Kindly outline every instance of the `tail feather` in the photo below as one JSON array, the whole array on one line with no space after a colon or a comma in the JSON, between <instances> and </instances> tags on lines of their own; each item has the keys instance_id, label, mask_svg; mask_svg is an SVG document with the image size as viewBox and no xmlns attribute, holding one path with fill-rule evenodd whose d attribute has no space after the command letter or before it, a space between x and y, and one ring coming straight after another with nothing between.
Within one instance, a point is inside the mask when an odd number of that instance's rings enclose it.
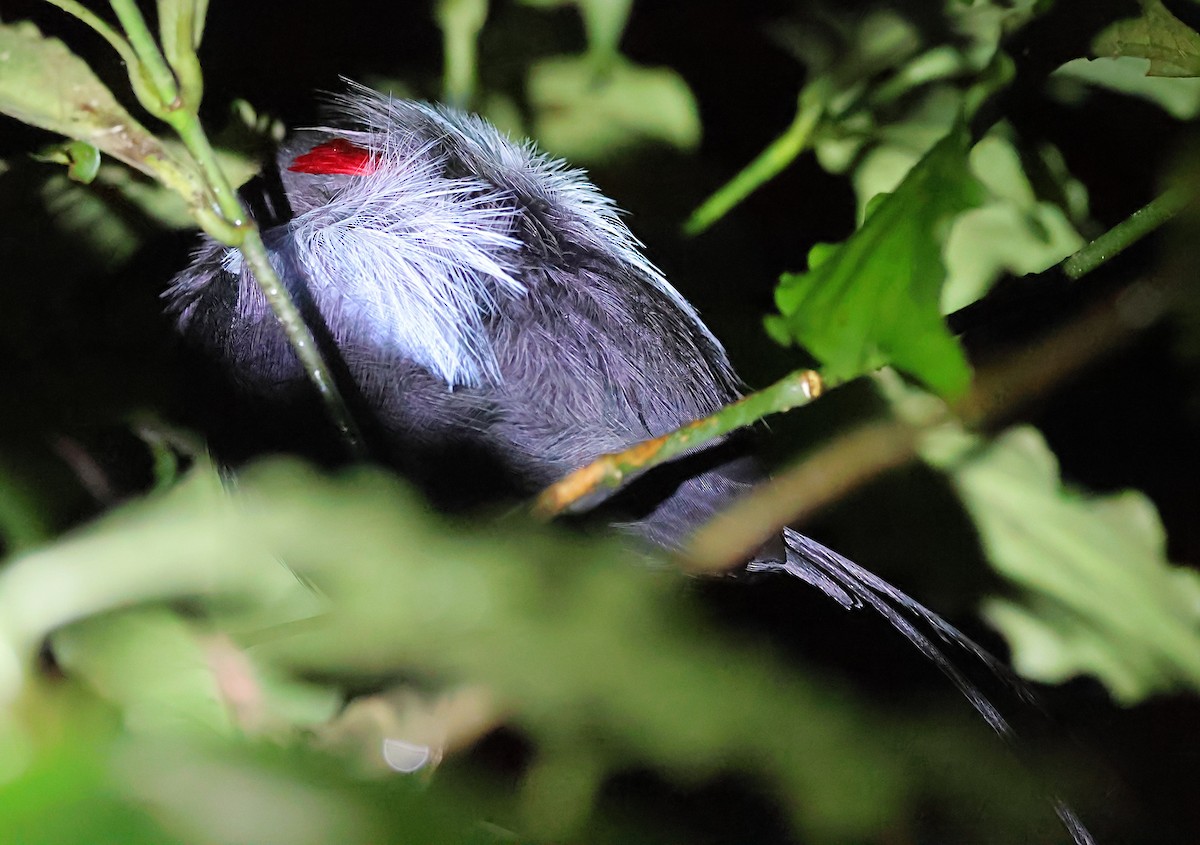
<instances>
[{"instance_id":1,"label":"tail feather","mask_svg":"<svg viewBox=\"0 0 1200 845\"><path fill-rule=\"evenodd\" d=\"M1015 734L1008 721L982 692L939 648L938 641L964 649L981 662L1024 700L1036 704L1032 693L1026 685L992 655L943 618L897 588L842 555L791 529L785 529L782 537L786 551L786 561L764 557L752 561L747 568L752 571L784 571L815 587L848 609L869 606L889 622L946 675L990 726L1016 750ZM1055 812L1076 845L1095 845L1095 840L1070 806L1055 796L1052 800ZM931 637L922 628L933 632Z\"/></svg>"},{"instance_id":2,"label":"tail feather","mask_svg":"<svg viewBox=\"0 0 1200 845\"><path fill-rule=\"evenodd\" d=\"M867 605L890 623L947 676L993 729L1002 736L1010 738L1013 733L1010 724L981 690L943 653L936 640L964 649L1010 686L1024 699L1031 700L1031 693L1006 666L950 623L902 591L842 555L791 529L785 529L786 561L757 559L748 566L750 571L782 570L812 585L849 610ZM932 636L921 629L925 626Z\"/></svg>"}]
</instances>

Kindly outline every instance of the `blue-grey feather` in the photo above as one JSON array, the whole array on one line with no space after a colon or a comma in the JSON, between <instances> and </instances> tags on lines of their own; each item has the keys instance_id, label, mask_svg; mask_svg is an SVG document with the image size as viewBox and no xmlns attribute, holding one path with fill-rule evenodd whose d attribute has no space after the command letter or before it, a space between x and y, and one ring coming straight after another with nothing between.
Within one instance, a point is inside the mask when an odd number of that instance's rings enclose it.
<instances>
[{"instance_id":1,"label":"blue-grey feather","mask_svg":"<svg viewBox=\"0 0 1200 845\"><path fill-rule=\"evenodd\" d=\"M615 207L583 174L529 144L513 142L482 119L444 107L390 98L353 85L333 101L330 126L300 133L278 152L279 173L293 216L264 231L273 262L292 291L304 295L326 327L357 387L397 453L461 441L485 448L501 462L520 490L532 491L597 458L711 413L739 396L739 385L725 352L690 305L648 260ZM246 387L264 397L301 389L304 377L248 268L212 240L205 240L165 294L182 330L227 363ZM964 635L907 595L822 545L790 530L748 563L751 569L789 572L848 608L866 605L878 611L950 676L997 731L1007 732L1005 720L925 634L963 646L993 667L995 662ZM689 534L749 487L755 470L737 451L728 458L714 457L694 473L642 485L658 493L622 525L658 545L678 549ZM332 176L288 171L294 157L331 138L346 138L371 151L378 168L370 176Z\"/></svg>"}]
</instances>

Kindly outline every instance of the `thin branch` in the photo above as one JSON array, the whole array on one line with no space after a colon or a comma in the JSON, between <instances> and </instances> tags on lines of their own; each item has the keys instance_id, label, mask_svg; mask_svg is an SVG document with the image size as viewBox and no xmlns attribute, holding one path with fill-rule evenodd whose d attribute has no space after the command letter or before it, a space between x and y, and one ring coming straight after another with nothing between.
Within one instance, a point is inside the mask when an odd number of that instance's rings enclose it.
<instances>
[{"instance_id":1,"label":"thin branch","mask_svg":"<svg viewBox=\"0 0 1200 845\"><path fill-rule=\"evenodd\" d=\"M1078 279L1095 269L1171 219L1191 202L1192 196L1190 192L1176 186L1164 192L1152 201L1072 255L1062 263L1063 272L1072 279Z\"/></svg>"},{"instance_id":2,"label":"thin branch","mask_svg":"<svg viewBox=\"0 0 1200 845\"><path fill-rule=\"evenodd\" d=\"M228 245L240 248L257 282L329 416L354 457L362 457L364 450L362 437L307 324L271 264L259 232L221 168L198 115L201 88L199 66L192 40L178 33L172 47L177 65L185 72L185 96L134 0L109 0L135 50L150 84L142 105L172 126L200 171L212 197L193 200L195 216L207 232ZM191 33L198 30L195 20L185 15L182 19ZM130 72L136 88L138 76Z\"/></svg>"},{"instance_id":3,"label":"thin branch","mask_svg":"<svg viewBox=\"0 0 1200 845\"><path fill-rule=\"evenodd\" d=\"M751 394L710 416L691 422L668 434L638 443L622 452L604 455L544 490L535 501L535 513L544 518L550 518L580 505L598 491L615 489L632 474L656 466L732 431L753 424L766 416L800 407L818 397L829 387L815 371L801 370L792 373L764 390Z\"/></svg>"},{"instance_id":4,"label":"thin branch","mask_svg":"<svg viewBox=\"0 0 1200 845\"><path fill-rule=\"evenodd\" d=\"M133 0L110 0L110 4L140 61L140 65L161 106L168 112L178 107L178 87L175 77L163 56L141 12ZM155 116L164 117L160 112Z\"/></svg>"},{"instance_id":5,"label":"thin branch","mask_svg":"<svg viewBox=\"0 0 1200 845\"><path fill-rule=\"evenodd\" d=\"M353 457L360 458L366 453L363 438L321 354L314 337L284 285L279 280L270 262L259 232L256 227L247 231L241 246L241 250L293 349L296 353L310 382L320 397L330 418Z\"/></svg>"},{"instance_id":6,"label":"thin branch","mask_svg":"<svg viewBox=\"0 0 1200 845\"><path fill-rule=\"evenodd\" d=\"M702 203L690 216L683 226L687 235L697 235L705 231L756 190L788 167L808 146L813 132L825 112L826 106L824 88L815 86L803 89L798 99L797 113L791 125L749 164L728 182Z\"/></svg>"},{"instance_id":7,"label":"thin branch","mask_svg":"<svg viewBox=\"0 0 1200 845\"><path fill-rule=\"evenodd\" d=\"M50 4L75 17L102 37L118 54L128 68L136 67L139 63L137 55L128 41L107 23L93 12L75 0L47 0Z\"/></svg>"},{"instance_id":8,"label":"thin branch","mask_svg":"<svg viewBox=\"0 0 1200 845\"><path fill-rule=\"evenodd\" d=\"M754 490L696 532L682 556L682 566L689 571L708 573L726 571L744 563L764 542L787 525L816 513L882 474L916 459L923 434L955 419L974 430L984 430L1001 424L1034 398L1046 392L1121 345L1164 313L1168 297L1164 284L1149 280L1138 282L1032 346L979 369L971 392L953 408L943 405L922 420L872 422L838 438Z\"/></svg>"},{"instance_id":9,"label":"thin branch","mask_svg":"<svg viewBox=\"0 0 1200 845\"><path fill-rule=\"evenodd\" d=\"M915 457L918 439L916 430L908 424L897 422L872 422L837 438L798 465L758 487L712 519L695 532L682 556L684 570L698 574L723 572L750 559L766 540L780 532L783 526L802 520L824 506L840 499L887 471L908 463Z\"/></svg>"}]
</instances>

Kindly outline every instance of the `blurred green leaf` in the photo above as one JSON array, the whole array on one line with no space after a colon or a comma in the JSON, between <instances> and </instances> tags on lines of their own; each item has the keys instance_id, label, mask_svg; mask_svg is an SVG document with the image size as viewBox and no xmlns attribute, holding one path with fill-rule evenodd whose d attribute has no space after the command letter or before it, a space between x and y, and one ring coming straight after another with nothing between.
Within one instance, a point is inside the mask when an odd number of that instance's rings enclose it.
<instances>
[{"instance_id":1,"label":"blurred green leaf","mask_svg":"<svg viewBox=\"0 0 1200 845\"><path fill-rule=\"evenodd\" d=\"M872 144L863 148L856 154L851 180L858 203L859 220L865 220L867 205L881 195L896 190L914 167L943 139L961 123L964 112L964 94L953 87L938 86L915 97L903 120L881 126L874 134Z\"/></svg>"},{"instance_id":2,"label":"blurred green leaf","mask_svg":"<svg viewBox=\"0 0 1200 845\"><path fill-rule=\"evenodd\" d=\"M486 843L493 839L458 808L462 799L445 791L433 801L420 781L396 778L376 783L363 782L332 759L297 745L283 750L264 744L190 741L161 734L146 736L115 730L102 704L70 682L41 685L28 702L27 741L37 749L10 770L0 771L0 840L18 845L151 845L204 842L216 845L325 845L336 842ZM2 730L15 722L0 719L0 749L8 763L15 744Z\"/></svg>"},{"instance_id":3,"label":"blurred green leaf","mask_svg":"<svg viewBox=\"0 0 1200 845\"><path fill-rule=\"evenodd\" d=\"M196 633L181 619L165 608L145 608L118 614L103 615L84 620L58 633L54 639L54 653L65 670L86 681L103 697L118 704L128 726L133 732L227 734L233 729L229 712L224 708L212 670Z\"/></svg>"},{"instance_id":4,"label":"blurred green leaf","mask_svg":"<svg viewBox=\"0 0 1200 845\"><path fill-rule=\"evenodd\" d=\"M46 538L50 533L37 497L31 491L27 482L10 473L4 465L0 463L0 548L11 554L32 546Z\"/></svg>"},{"instance_id":5,"label":"blurred green leaf","mask_svg":"<svg viewBox=\"0 0 1200 845\"><path fill-rule=\"evenodd\" d=\"M619 44L627 23L633 0L578 0L587 33L589 51L596 71L602 74L610 73L619 58Z\"/></svg>"},{"instance_id":6,"label":"blurred green leaf","mask_svg":"<svg viewBox=\"0 0 1200 845\"><path fill-rule=\"evenodd\" d=\"M826 84L835 92L834 105L847 105L861 93L869 80L901 66L920 51L921 34L918 28L900 12L888 9L872 9L864 13L832 5L815 13L814 20L803 14L797 21L776 24L775 37L808 71L810 81L820 77L826 78Z\"/></svg>"},{"instance_id":7,"label":"blurred green leaf","mask_svg":"<svg viewBox=\"0 0 1200 845\"><path fill-rule=\"evenodd\" d=\"M87 249L96 268L113 271L124 265L157 231L155 226L173 229L193 229L196 224L185 200L180 194L158 182L111 160L99 165L90 185L82 185L68 174L54 173L45 178L40 197L56 226ZM220 148L217 152L218 160L234 186L240 186L259 170L257 161L245 153Z\"/></svg>"},{"instance_id":8,"label":"blurred green leaf","mask_svg":"<svg viewBox=\"0 0 1200 845\"><path fill-rule=\"evenodd\" d=\"M589 58L580 56L558 56L540 60L530 68L527 86L529 101L534 111L533 132L544 147L553 153L573 160L594 162L617 155L633 147L652 142L668 144L683 149L692 149L698 144L701 130L696 104L688 86L678 74L666 68L645 68L624 60L616 61L610 73L599 79Z\"/></svg>"},{"instance_id":9,"label":"blurred green leaf","mask_svg":"<svg viewBox=\"0 0 1200 845\"><path fill-rule=\"evenodd\" d=\"M897 189L874 204L861 228L842 244L822 251L823 259L805 273L785 274L775 294L781 316L772 320L774 335L800 343L821 362L827 375L838 380L852 378L890 362L945 395L954 396L966 388L971 375L963 352L942 322L939 301L945 274L940 252L954 216L983 202L983 189L967 166L968 133L961 127L945 137L911 170Z\"/></svg>"},{"instance_id":10,"label":"blurred green leaf","mask_svg":"<svg viewBox=\"0 0 1200 845\"><path fill-rule=\"evenodd\" d=\"M973 68L982 69L991 64L995 56L1003 47L1005 39L1053 7L1055 0L967 0L944 0L943 8L955 34L959 37L963 54Z\"/></svg>"},{"instance_id":11,"label":"blurred green leaf","mask_svg":"<svg viewBox=\"0 0 1200 845\"><path fill-rule=\"evenodd\" d=\"M118 187L118 194L82 186L58 171L46 180L41 192L46 211L64 234L76 239L80 246L88 251L98 269L114 270L125 264L142 244L147 229L136 218L130 219L130 209L124 208L119 186L140 186L156 198L173 197L175 202L165 201L168 207L178 207L180 214L186 215L185 207L176 194L135 179L126 167L105 165L98 170L97 186Z\"/></svg>"},{"instance_id":12,"label":"blurred green leaf","mask_svg":"<svg viewBox=\"0 0 1200 845\"><path fill-rule=\"evenodd\" d=\"M817 4L796 23L779 25L776 36L805 66L807 73L796 119L784 134L695 211L684 227L692 235L709 227L752 192L779 173L811 145L822 167L833 173L852 171L860 210L878 193L892 190L915 163L965 115L969 118L982 103L1009 83L1014 73L1012 61L1000 51L1004 37L1039 14L1045 4L1030 0L1004 4L982 3L968 4L950 0L943 7L944 25L950 32L949 43L928 43L922 26L893 9L848 10L835 4Z\"/></svg>"},{"instance_id":13,"label":"blurred green leaf","mask_svg":"<svg viewBox=\"0 0 1200 845\"><path fill-rule=\"evenodd\" d=\"M59 678L56 684L40 684L28 690L16 708L0 709L0 794L0 841L25 845L147 845L176 842L139 807L130 805L113 783L107 761L118 733L110 712L80 685Z\"/></svg>"},{"instance_id":14,"label":"blurred green leaf","mask_svg":"<svg viewBox=\"0 0 1200 845\"><path fill-rule=\"evenodd\" d=\"M1017 669L1029 678L1055 684L1080 674L1095 675L1122 703L1131 704L1155 693L1181 688L1200 690L1200 575L1167 562L1163 529L1153 506L1144 495L1131 491L1107 497L1089 496L1063 487L1055 459L1040 434L1032 427L1019 427L984 447L961 434L943 434L940 441L927 444L930 461L949 473L975 523L994 568L1023 590L1019 599L990 599L984 613L1009 641Z\"/></svg>"},{"instance_id":15,"label":"blurred green leaf","mask_svg":"<svg viewBox=\"0 0 1200 845\"><path fill-rule=\"evenodd\" d=\"M100 763L92 749L81 747L42 755L35 766L16 781L0 785L0 833L6 842L24 845L165 845L185 841L168 834L139 807L114 792L109 772Z\"/></svg>"},{"instance_id":16,"label":"blurred green leaf","mask_svg":"<svg viewBox=\"0 0 1200 845\"><path fill-rule=\"evenodd\" d=\"M539 743L578 737L587 745L566 753L594 758L604 771L649 764L687 782L730 769L754 772L790 813L797 827L825 839L862 838L882 829L904 811L911 773L924 765L916 745L880 745L875 739L888 726L824 679L809 678L759 650L727 642L699 619L678 588L678 576L630 565L628 549L616 541L587 542L541 527L516 524L468 531L431 516L417 498L386 473L363 469L328 478L293 462L274 461L245 472L231 498L206 470L171 492L125 508L70 539L13 561L0 575L0 644L4 652L30 655L44 634L69 624L59 635L66 671L86 678L125 712L127 729L188 735L188 725L222 725L213 703L213 672L202 665L192 627L165 610L115 611L149 601L183 600L218 630L230 631L256 665L284 677L419 677L482 684L495 692L498 708ZM183 751L176 762L138 764L139 795L148 800L202 819L238 776L224 759L206 765ZM532 775L521 799L533 817L589 818L591 793L581 782ZM243 806L298 800L306 788L292 782L277 799L270 783L245 782ZM14 694L11 676L0 676L6 698Z\"/></svg>"},{"instance_id":17,"label":"blurred green leaf","mask_svg":"<svg viewBox=\"0 0 1200 845\"><path fill-rule=\"evenodd\" d=\"M980 299L1003 273L1019 275L1041 272L1058 263L1081 247L1085 242L1061 208L1052 203L1039 200L1026 173L1018 151L1002 132L993 131L972 148L970 155L971 170L991 195L983 205L966 211L957 218L944 248L947 277L941 296L941 313L950 313Z\"/></svg>"},{"instance_id":18,"label":"blurred green leaf","mask_svg":"<svg viewBox=\"0 0 1200 845\"><path fill-rule=\"evenodd\" d=\"M0 24L0 112L26 123L88 143L133 167L172 185L184 185L187 181L180 167L161 143L129 115L83 61L76 56L58 39L44 37L32 23L20 22L15 24Z\"/></svg>"},{"instance_id":19,"label":"blurred green leaf","mask_svg":"<svg viewBox=\"0 0 1200 845\"><path fill-rule=\"evenodd\" d=\"M1183 78L1148 75L1151 60L1129 56L1116 58L1075 59L1055 70L1050 79L1053 84L1052 91L1062 100L1071 101L1083 99L1064 83L1075 82L1106 89L1141 98L1156 104L1169 114L1181 120L1189 120L1200 114L1200 77Z\"/></svg>"},{"instance_id":20,"label":"blurred green leaf","mask_svg":"<svg viewBox=\"0 0 1200 845\"><path fill-rule=\"evenodd\" d=\"M575 5L583 18L588 44L588 57L593 73L600 77L608 76L620 59L619 44L626 25L632 5L632 0L520 0L524 5L544 9Z\"/></svg>"},{"instance_id":21,"label":"blurred green leaf","mask_svg":"<svg viewBox=\"0 0 1200 845\"><path fill-rule=\"evenodd\" d=\"M1150 60L1147 75L1169 77L1200 77L1200 35L1177 18L1158 0L1138 0L1143 10L1139 17L1116 22L1101 32L1094 40L1092 46L1093 53L1099 57L1134 57Z\"/></svg>"},{"instance_id":22,"label":"blurred green leaf","mask_svg":"<svg viewBox=\"0 0 1200 845\"><path fill-rule=\"evenodd\" d=\"M99 615L69 626L55 635L53 642L55 657L70 674L87 682L100 696L117 707L130 733L178 736L208 740L240 733L247 736L284 736L290 731L317 725L331 718L341 704L341 695L336 689L304 683L259 662L225 637L201 629L164 607L144 607L121 613Z\"/></svg>"},{"instance_id":23,"label":"blurred green leaf","mask_svg":"<svg viewBox=\"0 0 1200 845\"><path fill-rule=\"evenodd\" d=\"M835 16L827 22L830 27L782 27L777 36L807 67L810 75L798 98L796 117L778 138L692 212L683 228L688 235L697 235L708 229L757 189L783 171L806 150L816 145L819 158L825 152L824 166L834 170L829 161L845 169L865 144L871 118L862 107L867 80L909 57L919 45L918 33L908 21L893 12L873 11L860 19L856 14L851 21Z\"/></svg>"}]
</instances>

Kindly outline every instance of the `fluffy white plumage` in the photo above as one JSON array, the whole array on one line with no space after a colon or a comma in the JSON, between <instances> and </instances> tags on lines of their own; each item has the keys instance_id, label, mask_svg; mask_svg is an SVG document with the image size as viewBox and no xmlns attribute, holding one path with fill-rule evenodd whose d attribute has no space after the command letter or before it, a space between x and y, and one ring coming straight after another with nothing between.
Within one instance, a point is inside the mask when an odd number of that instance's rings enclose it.
<instances>
[{"instance_id":1,"label":"fluffy white plumage","mask_svg":"<svg viewBox=\"0 0 1200 845\"><path fill-rule=\"evenodd\" d=\"M413 328L446 327L440 304L455 304L469 317L490 313L493 299L489 285L479 283L478 274L507 283L511 295L521 286L504 272L505 249L519 249L508 228L515 196L544 196L549 204L571 213L575 230L597 250L615 256L646 283L663 293L720 354L721 378L737 382L721 346L694 309L641 250L643 246L621 218L619 206L589 181L585 171L540 151L531 141L516 142L481 117L417 101L397 100L347 80L348 91L333 98L333 107L347 124L365 127L359 131L322 127L318 130L348 138L377 153L379 168L370 180L358 180L357 191L335 197L330 204L359 203L372 206L372 213L357 214L341 228L343 240L333 244L315 231L309 258L316 261L327 246L352 247L362 244L365 254L373 257L392 244L401 247L409 264L396 270L422 270L437 274L436 287L449 298L430 298L397 291L395 303L429 306L430 313L404 318ZM436 335L436 343L448 352L435 367L432 361L414 357L445 377L448 384L476 384L481 375L491 382L495 376L494 359L476 321L465 330ZM437 176L444 163L431 149L425 132L413 131L422 125L453 141L456 155L469 160L473 173L499 172L514 189L513 195L496 189L493 184L472 179L449 180ZM425 213L388 232L395 240L372 240L366 228L395 220L397 213ZM296 223L316 230L329 223L320 215L307 224L303 217ZM437 193L426 210L418 183L425 185L425 194ZM407 272L390 278L420 281L420 277ZM464 263L458 247L468 247L471 259ZM450 372L471 374L467 380L451 379ZM446 259L457 255L458 269ZM369 298L372 281L361 292ZM455 363L454 352L467 354ZM476 298L475 309L467 301Z\"/></svg>"},{"instance_id":2,"label":"fluffy white plumage","mask_svg":"<svg viewBox=\"0 0 1200 845\"><path fill-rule=\"evenodd\" d=\"M375 342L386 344L440 376L450 387L497 382L500 372L483 321L495 308L498 297L523 295L527 289L507 271L504 254L520 248L520 242L510 234L513 211L494 187L474 179L449 179L439 175L444 165L427 150L409 150L394 144L379 152L377 168L370 179L346 180L329 204L301 213L291 225L296 257L317 292L334 293L347 309L358 311L359 325L372 327Z\"/></svg>"}]
</instances>

